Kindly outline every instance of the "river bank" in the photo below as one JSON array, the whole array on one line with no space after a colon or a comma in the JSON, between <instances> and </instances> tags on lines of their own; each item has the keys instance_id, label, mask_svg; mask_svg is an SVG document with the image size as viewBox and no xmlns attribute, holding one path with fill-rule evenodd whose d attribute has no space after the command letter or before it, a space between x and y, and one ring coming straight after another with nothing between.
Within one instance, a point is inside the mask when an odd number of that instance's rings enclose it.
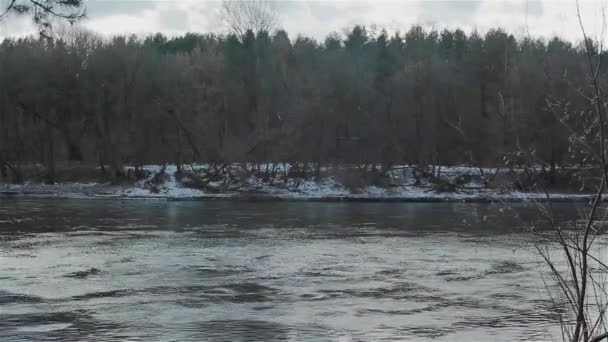
<instances>
[{"instance_id":1,"label":"river bank","mask_svg":"<svg viewBox=\"0 0 608 342\"><path fill-rule=\"evenodd\" d=\"M481 169L463 166L443 167L439 173L416 175L416 170L404 166L395 168L382 177L352 177L360 174L360 170L324 170L321 177L303 177L301 173L294 172L294 165L276 164L271 168L267 165L258 166L259 172L237 173L234 169L215 171L212 175L208 165L190 166L187 171L177 169L175 165L149 165L137 169L143 176L139 179L119 183L77 181L57 183L52 185L31 181L20 184L0 183L0 195L45 198L121 199L200 200L209 200L278 201L282 200L313 201L368 201L391 202L489 202L502 201L506 202L535 201L574 201L589 200L593 194L589 192L576 192L571 189L550 189L546 192L536 191L524 191L513 186L513 175L501 170ZM134 172L135 167L126 169Z\"/></svg>"}]
</instances>

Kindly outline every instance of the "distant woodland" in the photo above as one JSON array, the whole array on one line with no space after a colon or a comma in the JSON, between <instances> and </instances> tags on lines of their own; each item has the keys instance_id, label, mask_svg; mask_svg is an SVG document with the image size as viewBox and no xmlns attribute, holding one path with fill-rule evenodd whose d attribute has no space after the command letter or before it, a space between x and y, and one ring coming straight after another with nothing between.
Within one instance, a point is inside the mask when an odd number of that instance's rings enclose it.
<instances>
[{"instance_id":1,"label":"distant woodland","mask_svg":"<svg viewBox=\"0 0 608 342\"><path fill-rule=\"evenodd\" d=\"M303 162L315 165L374 164L385 170L396 164L498 166L525 151L549 167L586 162L571 152L570 131L559 121L570 120L569 127L577 127L577 113L588 109L588 101L582 96L589 84L582 44L553 39L517 38L498 28L483 34L459 30L429 31L415 25L404 33L390 34L357 25L343 35L331 34L322 42L305 36L291 37L284 31L251 31L223 35L193 34L170 38L158 34L144 38L132 36L103 39L88 32L72 31L56 39L33 38L7 39L0 44L0 169L5 179L19 180L22 166L40 163L47 171L47 181L53 182L56 166L74 162L97 165L113 179L123 176L123 165L250 162ZM603 64L596 71L604 76L607 67ZM552 103L567 110L554 113Z\"/></svg>"}]
</instances>

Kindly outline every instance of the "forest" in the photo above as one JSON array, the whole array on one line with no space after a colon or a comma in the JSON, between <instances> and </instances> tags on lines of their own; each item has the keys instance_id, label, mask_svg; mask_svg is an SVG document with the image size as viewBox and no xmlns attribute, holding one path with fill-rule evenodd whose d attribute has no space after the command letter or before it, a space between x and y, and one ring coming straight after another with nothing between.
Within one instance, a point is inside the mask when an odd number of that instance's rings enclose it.
<instances>
[{"instance_id":1,"label":"forest","mask_svg":"<svg viewBox=\"0 0 608 342\"><path fill-rule=\"evenodd\" d=\"M415 25L404 33L391 33L357 25L343 34L331 34L321 42L306 36L290 37L284 30L235 33L221 35L192 33L170 38L158 33L147 37L127 36L104 38L83 30L71 30L57 38L9 38L0 43L0 169L3 179L15 182L23 181L22 169L28 165L41 165L48 183L54 183L56 169L71 162L98 166L109 179L124 177L124 165L208 163L308 163L319 168L325 165L379 165L382 171L397 165L466 165L478 167L496 167L514 160L525 151L550 169L585 161L573 155L570 132L562 122L568 120L576 127L576 112L588 109L586 99L579 94L590 84L585 72L584 44L559 39L517 38L501 29L466 34L463 30L428 30ZM555 113L553 104L559 104L567 113ZM603 75L606 67L599 66L597 72Z\"/></svg>"}]
</instances>

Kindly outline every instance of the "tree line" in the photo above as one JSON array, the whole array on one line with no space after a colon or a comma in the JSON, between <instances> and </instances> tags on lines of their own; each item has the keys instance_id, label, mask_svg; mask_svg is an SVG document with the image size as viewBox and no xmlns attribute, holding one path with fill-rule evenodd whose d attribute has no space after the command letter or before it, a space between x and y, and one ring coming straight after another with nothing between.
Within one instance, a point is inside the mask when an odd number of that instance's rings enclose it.
<instances>
[{"instance_id":1,"label":"tree line","mask_svg":"<svg viewBox=\"0 0 608 342\"><path fill-rule=\"evenodd\" d=\"M331 164L375 164L386 170L395 164L496 166L515 159L521 151L528 151L549 167L582 161L572 159L570 133L547 104L554 100L580 98L576 92L587 86L582 45L558 39L517 38L501 29L466 34L463 30L427 30L415 25L406 32L392 34L357 25L343 35L331 34L322 42L301 35L292 40L284 30L273 32L248 30L240 34L215 35L191 33L170 39L159 33L145 38L118 36L105 40L89 32L73 30L55 39L5 39L0 45L0 169L3 176L19 182L21 168L37 162L45 167L48 182L53 182L56 167L71 161L98 165L112 180L123 176L123 165L207 162L306 162L319 166ZM575 100L568 104L572 113L585 106ZM606 68L600 65L597 71L603 75Z\"/></svg>"}]
</instances>

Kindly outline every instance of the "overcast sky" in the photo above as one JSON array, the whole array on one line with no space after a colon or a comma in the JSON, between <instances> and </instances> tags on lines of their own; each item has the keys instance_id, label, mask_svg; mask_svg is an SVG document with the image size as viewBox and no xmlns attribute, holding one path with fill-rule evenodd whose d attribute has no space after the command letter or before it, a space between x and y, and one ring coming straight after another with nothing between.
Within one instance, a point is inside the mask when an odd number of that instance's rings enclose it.
<instances>
[{"instance_id":1,"label":"overcast sky","mask_svg":"<svg viewBox=\"0 0 608 342\"><path fill-rule=\"evenodd\" d=\"M562 1L548 0L517 0L499 1L493 0L471 1L456 0L448 1L406 1L354 0L328 1L284 0L271 3L278 13L280 26L288 31L293 39L299 34L310 35L322 40L329 32L341 32L355 24L375 25L380 29L384 28L391 32L407 30L413 23L440 29L461 27L469 32L474 29L484 32L490 28L500 26L519 37L528 34L546 37L556 35L572 40L579 40L581 35L576 15L575 0ZM190 0L87 0L87 19L80 24L91 30L105 34L142 34L161 32L172 35L188 32L220 32L226 29L221 20L220 1ZM581 0L581 11L587 30L593 33L601 32L603 11L608 5L608 0ZM21 35L34 31L30 22L24 18L12 18L0 23L0 36Z\"/></svg>"}]
</instances>

